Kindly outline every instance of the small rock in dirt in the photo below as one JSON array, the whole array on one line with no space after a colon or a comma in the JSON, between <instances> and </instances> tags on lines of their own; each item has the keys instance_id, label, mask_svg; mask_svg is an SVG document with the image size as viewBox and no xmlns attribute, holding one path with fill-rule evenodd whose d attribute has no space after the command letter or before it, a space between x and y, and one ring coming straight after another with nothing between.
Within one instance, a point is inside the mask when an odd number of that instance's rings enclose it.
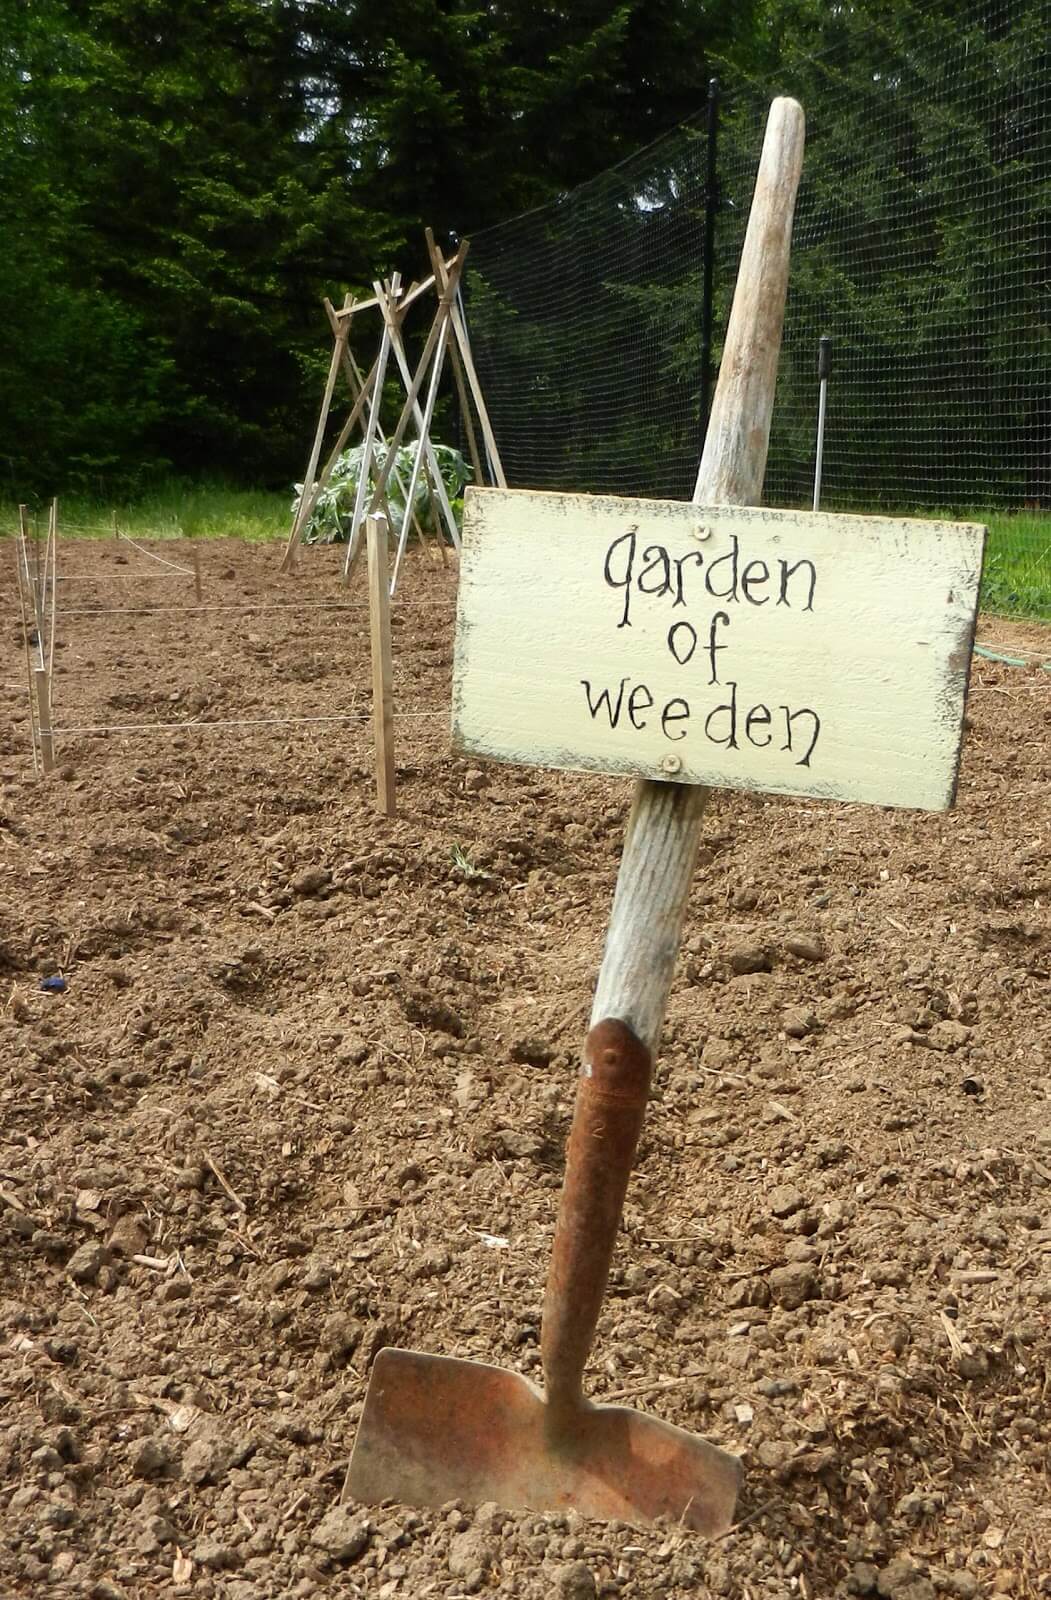
<instances>
[{"instance_id":1,"label":"small rock in dirt","mask_svg":"<svg viewBox=\"0 0 1051 1600\"><path fill-rule=\"evenodd\" d=\"M771 964L770 952L764 947L753 943L743 943L732 948L728 953L728 962L733 973L740 975L769 971Z\"/></svg>"},{"instance_id":2,"label":"small rock in dirt","mask_svg":"<svg viewBox=\"0 0 1051 1600\"><path fill-rule=\"evenodd\" d=\"M90 1590L90 1600L126 1600L125 1590L120 1589L114 1582L104 1578L95 1583Z\"/></svg>"},{"instance_id":3,"label":"small rock in dirt","mask_svg":"<svg viewBox=\"0 0 1051 1600\"><path fill-rule=\"evenodd\" d=\"M872 1563L859 1561L854 1564L847 1581L847 1588L850 1593L861 1596L870 1595L876 1591L878 1576L878 1570Z\"/></svg>"},{"instance_id":4,"label":"small rock in dirt","mask_svg":"<svg viewBox=\"0 0 1051 1600\"><path fill-rule=\"evenodd\" d=\"M492 1548L484 1532L478 1528L471 1528L455 1536L450 1543L448 1558L448 1568L453 1577L465 1578L480 1569L484 1574L492 1564Z\"/></svg>"},{"instance_id":5,"label":"small rock in dirt","mask_svg":"<svg viewBox=\"0 0 1051 1600\"><path fill-rule=\"evenodd\" d=\"M17 1231L24 1236L25 1228L28 1227L32 1245L39 1252L55 1259L60 1259L68 1249L70 1241L65 1235L51 1230L33 1227L33 1219L27 1217L23 1221L16 1212Z\"/></svg>"},{"instance_id":6,"label":"small rock in dirt","mask_svg":"<svg viewBox=\"0 0 1051 1600\"><path fill-rule=\"evenodd\" d=\"M217 1480L228 1468L231 1456L230 1447L217 1436L206 1436L191 1441L184 1455L182 1465L182 1474L185 1481L195 1485Z\"/></svg>"},{"instance_id":7,"label":"small rock in dirt","mask_svg":"<svg viewBox=\"0 0 1051 1600\"><path fill-rule=\"evenodd\" d=\"M135 1541L137 1550L145 1556L156 1555L164 1546L174 1543L177 1537L175 1529L166 1518L158 1514L147 1516Z\"/></svg>"},{"instance_id":8,"label":"small rock in dirt","mask_svg":"<svg viewBox=\"0 0 1051 1600\"><path fill-rule=\"evenodd\" d=\"M542 1156L544 1149L543 1140L527 1132L515 1129L506 1128L494 1131L489 1142L489 1148L492 1154L512 1159L523 1159Z\"/></svg>"},{"instance_id":9,"label":"small rock in dirt","mask_svg":"<svg viewBox=\"0 0 1051 1600\"><path fill-rule=\"evenodd\" d=\"M477 793L488 786L489 780L487 774L480 770L472 769L465 774L463 780L463 789L469 793Z\"/></svg>"},{"instance_id":10,"label":"small rock in dirt","mask_svg":"<svg viewBox=\"0 0 1051 1600\"><path fill-rule=\"evenodd\" d=\"M165 1441L151 1438L140 1440L133 1448L130 1460L131 1470L136 1477L150 1479L164 1475L170 1468L171 1458Z\"/></svg>"},{"instance_id":11,"label":"small rock in dirt","mask_svg":"<svg viewBox=\"0 0 1051 1600\"><path fill-rule=\"evenodd\" d=\"M844 1160L848 1152L846 1144L840 1139L832 1138L819 1141L815 1149L814 1153L818 1163L821 1167L828 1167Z\"/></svg>"},{"instance_id":12,"label":"small rock in dirt","mask_svg":"<svg viewBox=\"0 0 1051 1600\"><path fill-rule=\"evenodd\" d=\"M583 1561L572 1561L557 1568L554 1575L555 1594L562 1600L595 1600L597 1589L595 1577L591 1569Z\"/></svg>"},{"instance_id":13,"label":"small rock in dirt","mask_svg":"<svg viewBox=\"0 0 1051 1600\"><path fill-rule=\"evenodd\" d=\"M424 1250L415 1260L410 1270L412 1278L417 1281L423 1281L429 1278L445 1276L452 1268L452 1259L448 1251L439 1247Z\"/></svg>"},{"instance_id":14,"label":"small rock in dirt","mask_svg":"<svg viewBox=\"0 0 1051 1600\"><path fill-rule=\"evenodd\" d=\"M107 1243L109 1250L117 1254L129 1257L143 1252L147 1239L147 1231L142 1218L131 1211L118 1218L111 1231Z\"/></svg>"},{"instance_id":15,"label":"small rock in dirt","mask_svg":"<svg viewBox=\"0 0 1051 1600\"><path fill-rule=\"evenodd\" d=\"M817 1016L807 1006L793 1006L786 1009L782 1018L782 1029L789 1038L803 1038L815 1032L819 1025Z\"/></svg>"},{"instance_id":16,"label":"small rock in dirt","mask_svg":"<svg viewBox=\"0 0 1051 1600\"><path fill-rule=\"evenodd\" d=\"M96 1243L85 1243L74 1252L67 1263L66 1270L68 1275L75 1283L90 1284L96 1281L102 1268L108 1264L111 1258L109 1250L103 1246Z\"/></svg>"},{"instance_id":17,"label":"small rock in dirt","mask_svg":"<svg viewBox=\"0 0 1051 1600\"><path fill-rule=\"evenodd\" d=\"M785 941L785 950L798 959L816 963L825 960L827 953L824 942L819 935L802 933L788 935Z\"/></svg>"},{"instance_id":18,"label":"small rock in dirt","mask_svg":"<svg viewBox=\"0 0 1051 1600\"><path fill-rule=\"evenodd\" d=\"M769 1276L771 1295L777 1304L787 1310L796 1310L805 1302L816 1297L818 1289L817 1273L813 1264L808 1262L794 1262L773 1270Z\"/></svg>"},{"instance_id":19,"label":"small rock in dirt","mask_svg":"<svg viewBox=\"0 0 1051 1600\"><path fill-rule=\"evenodd\" d=\"M310 867L297 874L290 882L290 887L295 894L304 897L314 896L324 889L328 887L332 880L332 873L328 869L317 867Z\"/></svg>"},{"instance_id":20,"label":"small rock in dirt","mask_svg":"<svg viewBox=\"0 0 1051 1600\"><path fill-rule=\"evenodd\" d=\"M935 1023L926 1034L926 1041L929 1047L942 1052L954 1051L966 1045L972 1037L972 1029L960 1022L952 1020L944 1020Z\"/></svg>"},{"instance_id":21,"label":"small rock in dirt","mask_svg":"<svg viewBox=\"0 0 1051 1600\"><path fill-rule=\"evenodd\" d=\"M801 1209L804 1204L804 1197L800 1191L792 1185L780 1185L771 1192L768 1199L769 1210L774 1217L780 1219L786 1219Z\"/></svg>"},{"instance_id":22,"label":"small rock in dirt","mask_svg":"<svg viewBox=\"0 0 1051 1600\"><path fill-rule=\"evenodd\" d=\"M223 1571L235 1568L241 1564L241 1557L236 1549L222 1543L212 1536L205 1535L197 1540L191 1551L191 1557L198 1564L211 1571Z\"/></svg>"},{"instance_id":23,"label":"small rock in dirt","mask_svg":"<svg viewBox=\"0 0 1051 1600\"><path fill-rule=\"evenodd\" d=\"M947 1592L961 1600L974 1600L979 1592L979 1586L977 1578L969 1570L959 1570L949 1574L946 1586Z\"/></svg>"},{"instance_id":24,"label":"small rock in dirt","mask_svg":"<svg viewBox=\"0 0 1051 1600\"><path fill-rule=\"evenodd\" d=\"M367 1520L358 1515L354 1515L343 1507L335 1507L326 1514L311 1534L311 1543L336 1562L347 1563L355 1560L362 1555L368 1545L371 1526Z\"/></svg>"},{"instance_id":25,"label":"small rock in dirt","mask_svg":"<svg viewBox=\"0 0 1051 1600\"><path fill-rule=\"evenodd\" d=\"M555 1054L555 1048L546 1041L532 1036L524 1036L513 1040L510 1049L510 1057L513 1062L539 1067L548 1066Z\"/></svg>"},{"instance_id":26,"label":"small rock in dirt","mask_svg":"<svg viewBox=\"0 0 1051 1600\"><path fill-rule=\"evenodd\" d=\"M319 1292L332 1284L338 1275L338 1267L333 1263L318 1256L311 1256L305 1264L302 1281L305 1288L313 1292Z\"/></svg>"},{"instance_id":27,"label":"small rock in dirt","mask_svg":"<svg viewBox=\"0 0 1051 1600\"><path fill-rule=\"evenodd\" d=\"M326 1318L322 1331L322 1346L338 1359L344 1360L350 1356L360 1342L363 1330L361 1322L344 1311L336 1311Z\"/></svg>"},{"instance_id":28,"label":"small rock in dirt","mask_svg":"<svg viewBox=\"0 0 1051 1600\"><path fill-rule=\"evenodd\" d=\"M878 1571L876 1587L878 1594L888 1600L935 1600L934 1586L908 1557L901 1556L894 1559Z\"/></svg>"},{"instance_id":29,"label":"small rock in dirt","mask_svg":"<svg viewBox=\"0 0 1051 1600\"><path fill-rule=\"evenodd\" d=\"M184 1277L176 1277L163 1281L157 1292L158 1298L163 1302L170 1303L189 1298L191 1294L191 1283L189 1279Z\"/></svg>"}]
</instances>

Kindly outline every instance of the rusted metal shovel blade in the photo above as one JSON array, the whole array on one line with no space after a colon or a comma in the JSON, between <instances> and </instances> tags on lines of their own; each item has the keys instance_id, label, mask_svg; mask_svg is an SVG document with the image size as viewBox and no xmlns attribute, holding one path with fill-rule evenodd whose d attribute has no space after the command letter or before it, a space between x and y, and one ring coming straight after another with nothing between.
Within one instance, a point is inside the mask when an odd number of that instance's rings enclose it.
<instances>
[{"instance_id":1,"label":"rusted metal shovel blade","mask_svg":"<svg viewBox=\"0 0 1051 1600\"><path fill-rule=\"evenodd\" d=\"M738 1458L685 1431L630 1409L595 1405L584 1401L555 1420L540 1391L520 1375L488 1365L385 1347L376 1358L346 1484L354 1499L371 1504L389 1498L408 1505L439 1506L451 1500L545 1511L575 1509L587 1517L640 1523L664 1516L713 1538L731 1527L742 1468Z\"/></svg>"}]
</instances>

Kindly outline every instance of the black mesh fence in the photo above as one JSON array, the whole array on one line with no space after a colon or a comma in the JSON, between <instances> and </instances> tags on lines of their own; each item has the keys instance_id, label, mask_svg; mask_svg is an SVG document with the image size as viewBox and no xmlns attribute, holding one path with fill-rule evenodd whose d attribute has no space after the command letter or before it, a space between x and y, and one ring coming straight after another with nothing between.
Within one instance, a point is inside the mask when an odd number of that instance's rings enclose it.
<instances>
[{"instance_id":1,"label":"black mesh fence","mask_svg":"<svg viewBox=\"0 0 1051 1600\"><path fill-rule=\"evenodd\" d=\"M797 95L807 112L807 141L766 487L768 503L808 504L813 490L819 337L833 340L821 504L827 509L984 513L992 525L988 596L994 603L1040 611L1051 605L1051 0L962 1L949 16L909 7L880 22L849 7L830 8L810 53L786 45L776 70L759 81L722 70L715 247L715 350L729 310L769 99L780 92ZM702 432L700 367L705 177L704 116L553 204L474 237L468 267L468 325L508 479L511 485L687 497L692 489Z\"/></svg>"}]
</instances>

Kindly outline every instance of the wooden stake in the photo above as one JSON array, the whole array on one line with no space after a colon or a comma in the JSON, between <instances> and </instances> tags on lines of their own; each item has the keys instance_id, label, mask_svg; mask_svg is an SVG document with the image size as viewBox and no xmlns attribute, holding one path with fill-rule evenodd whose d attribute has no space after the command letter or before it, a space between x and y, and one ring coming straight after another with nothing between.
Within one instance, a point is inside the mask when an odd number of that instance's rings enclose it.
<instances>
[{"instance_id":1,"label":"wooden stake","mask_svg":"<svg viewBox=\"0 0 1051 1600\"><path fill-rule=\"evenodd\" d=\"M418 425L420 431L409 484L408 498L400 532L390 587L392 598L396 588L397 580L408 537L411 510L425 456L433 457L429 436L443 364L449 329L449 322L447 318L442 325L433 359L426 403ZM440 473L440 467L435 460L432 468L436 481L435 486L443 506L449 507ZM458 550L460 541L453 514L449 506L450 530L454 544Z\"/></svg>"},{"instance_id":2,"label":"wooden stake","mask_svg":"<svg viewBox=\"0 0 1051 1600\"><path fill-rule=\"evenodd\" d=\"M388 457L379 476L373 503L385 487L398 449L401 444L410 416L419 412L418 399L443 324L448 316L466 257L468 246L466 240L460 248L447 275L447 281L419 361L416 373L409 384L407 398L390 444ZM385 305L384 314L389 333L388 309Z\"/></svg>"},{"instance_id":3,"label":"wooden stake","mask_svg":"<svg viewBox=\"0 0 1051 1600\"><path fill-rule=\"evenodd\" d=\"M312 494L333 395L350 329L350 319L349 314L335 332L332 355L323 393L322 403L299 503L297 507L289 540L288 551L293 559L305 524L308 519L304 511ZM332 307L327 298L324 303L332 322Z\"/></svg>"},{"instance_id":4,"label":"wooden stake","mask_svg":"<svg viewBox=\"0 0 1051 1600\"><path fill-rule=\"evenodd\" d=\"M348 344L343 351L343 368L352 397L356 400L365 384L360 370ZM382 498L380 509L391 524L393 520L388 498L385 492ZM330 303L325 301L334 334L338 331L338 313L332 310ZM404 313L409 301L408 295L400 303L397 312L399 323L404 320ZM399 469L395 466L392 473L396 486L405 493ZM377 423L377 438L381 444L386 445L387 439L381 423ZM413 513L413 523L422 540L422 531L416 518Z\"/></svg>"},{"instance_id":5,"label":"wooden stake","mask_svg":"<svg viewBox=\"0 0 1051 1600\"><path fill-rule=\"evenodd\" d=\"M442 311L441 302L435 320L437 337L432 356L421 361L416 380L412 379L399 326L392 327L392 340L394 352L412 407L412 413L434 483L436 495L452 542L459 549L459 529L450 505L429 435L429 423L419 405L418 396L424 374L426 359L430 359L440 367L448 334L448 310ZM418 381L418 386L413 394L413 384Z\"/></svg>"},{"instance_id":6,"label":"wooden stake","mask_svg":"<svg viewBox=\"0 0 1051 1600\"><path fill-rule=\"evenodd\" d=\"M198 606L203 602L203 592L201 572L199 552L196 546L192 546L192 560L194 576L195 596Z\"/></svg>"},{"instance_id":7,"label":"wooden stake","mask_svg":"<svg viewBox=\"0 0 1051 1600\"><path fill-rule=\"evenodd\" d=\"M45 667L38 667L33 671L34 688L35 692L42 768L45 774L51 771L54 765L54 749L51 722L50 691L50 675Z\"/></svg>"},{"instance_id":8,"label":"wooden stake","mask_svg":"<svg viewBox=\"0 0 1051 1600\"><path fill-rule=\"evenodd\" d=\"M366 510L367 490L372 474L372 463L382 401L382 390L391 348L391 327L397 321L388 315L385 288L377 282L373 285L377 296L384 296L384 329L377 365L377 373L363 446L351 526L343 572L344 583L348 582L357 559L362 525ZM371 502L372 509L377 509L393 466L396 445L389 450L383 466L379 473L376 490ZM396 303L399 294L400 274L394 273L391 280L389 298Z\"/></svg>"},{"instance_id":9,"label":"wooden stake","mask_svg":"<svg viewBox=\"0 0 1051 1600\"><path fill-rule=\"evenodd\" d=\"M20 527L20 534L16 546L16 568L26 663L31 741L34 775L38 775L40 770L38 743L35 690L30 650L30 630L24 571L24 529Z\"/></svg>"},{"instance_id":10,"label":"wooden stake","mask_svg":"<svg viewBox=\"0 0 1051 1600\"><path fill-rule=\"evenodd\" d=\"M392 662L389 605L388 550L388 523L381 514L370 514L366 521L370 618L373 710L373 726L376 760L377 809L391 818L396 814L393 710L392 701Z\"/></svg>"},{"instance_id":11,"label":"wooden stake","mask_svg":"<svg viewBox=\"0 0 1051 1600\"><path fill-rule=\"evenodd\" d=\"M47 593L48 572L50 572L50 609L48 625L47 658L49 704L50 704L56 629L57 589L56 575L58 526L58 502L56 498L52 501L49 525L48 554L45 561L45 602Z\"/></svg>"},{"instance_id":12,"label":"wooden stake","mask_svg":"<svg viewBox=\"0 0 1051 1600\"><path fill-rule=\"evenodd\" d=\"M761 497L786 295L793 210L803 155L804 123L802 107L783 97L771 107L712 413L694 495L694 503L755 504ZM675 965L684 913L695 864L701 819L711 792L703 787L643 780L636 787L592 1012L592 1023L609 1017L623 1019L651 1051L656 1051Z\"/></svg>"},{"instance_id":13,"label":"wooden stake","mask_svg":"<svg viewBox=\"0 0 1051 1600\"><path fill-rule=\"evenodd\" d=\"M456 283L451 303L451 315L454 334L474 401L497 487L507 488L507 483L471 351L469 339L455 294L459 282ZM434 258L436 275L447 294L451 275L439 255Z\"/></svg>"},{"instance_id":14,"label":"wooden stake","mask_svg":"<svg viewBox=\"0 0 1051 1600\"><path fill-rule=\"evenodd\" d=\"M474 426L470 400L467 392L458 343L454 340L450 348L450 356L461 413L467 437L468 447L475 483L481 486L485 481ZM441 270L444 264L435 242L432 230L428 226L425 230L425 238L436 282L441 279Z\"/></svg>"},{"instance_id":15,"label":"wooden stake","mask_svg":"<svg viewBox=\"0 0 1051 1600\"><path fill-rule=\"evenodd\" d=\"M117 513L115 508L112 513L112 534L114 542L119 542L119 535Z\"/></svg>"}]
</instances>

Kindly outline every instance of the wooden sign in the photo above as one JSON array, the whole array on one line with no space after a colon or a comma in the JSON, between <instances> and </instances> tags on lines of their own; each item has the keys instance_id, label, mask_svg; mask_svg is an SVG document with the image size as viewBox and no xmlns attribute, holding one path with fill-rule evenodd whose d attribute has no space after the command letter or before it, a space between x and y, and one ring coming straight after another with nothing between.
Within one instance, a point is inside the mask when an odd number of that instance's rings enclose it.
<instances>
[{"instance_id":1,"label":"wooden sign","mask_svg":"<svg viewBox=\"0 0 1051 1600\"><path fill-rule=\"evenodd\" d=\"M687 783L936 810L953 804L985 533L978 525L520 491L467 490L453 690L453 743L460 752L530 765L640 775Z\"/></svg>"}]
</instances>

